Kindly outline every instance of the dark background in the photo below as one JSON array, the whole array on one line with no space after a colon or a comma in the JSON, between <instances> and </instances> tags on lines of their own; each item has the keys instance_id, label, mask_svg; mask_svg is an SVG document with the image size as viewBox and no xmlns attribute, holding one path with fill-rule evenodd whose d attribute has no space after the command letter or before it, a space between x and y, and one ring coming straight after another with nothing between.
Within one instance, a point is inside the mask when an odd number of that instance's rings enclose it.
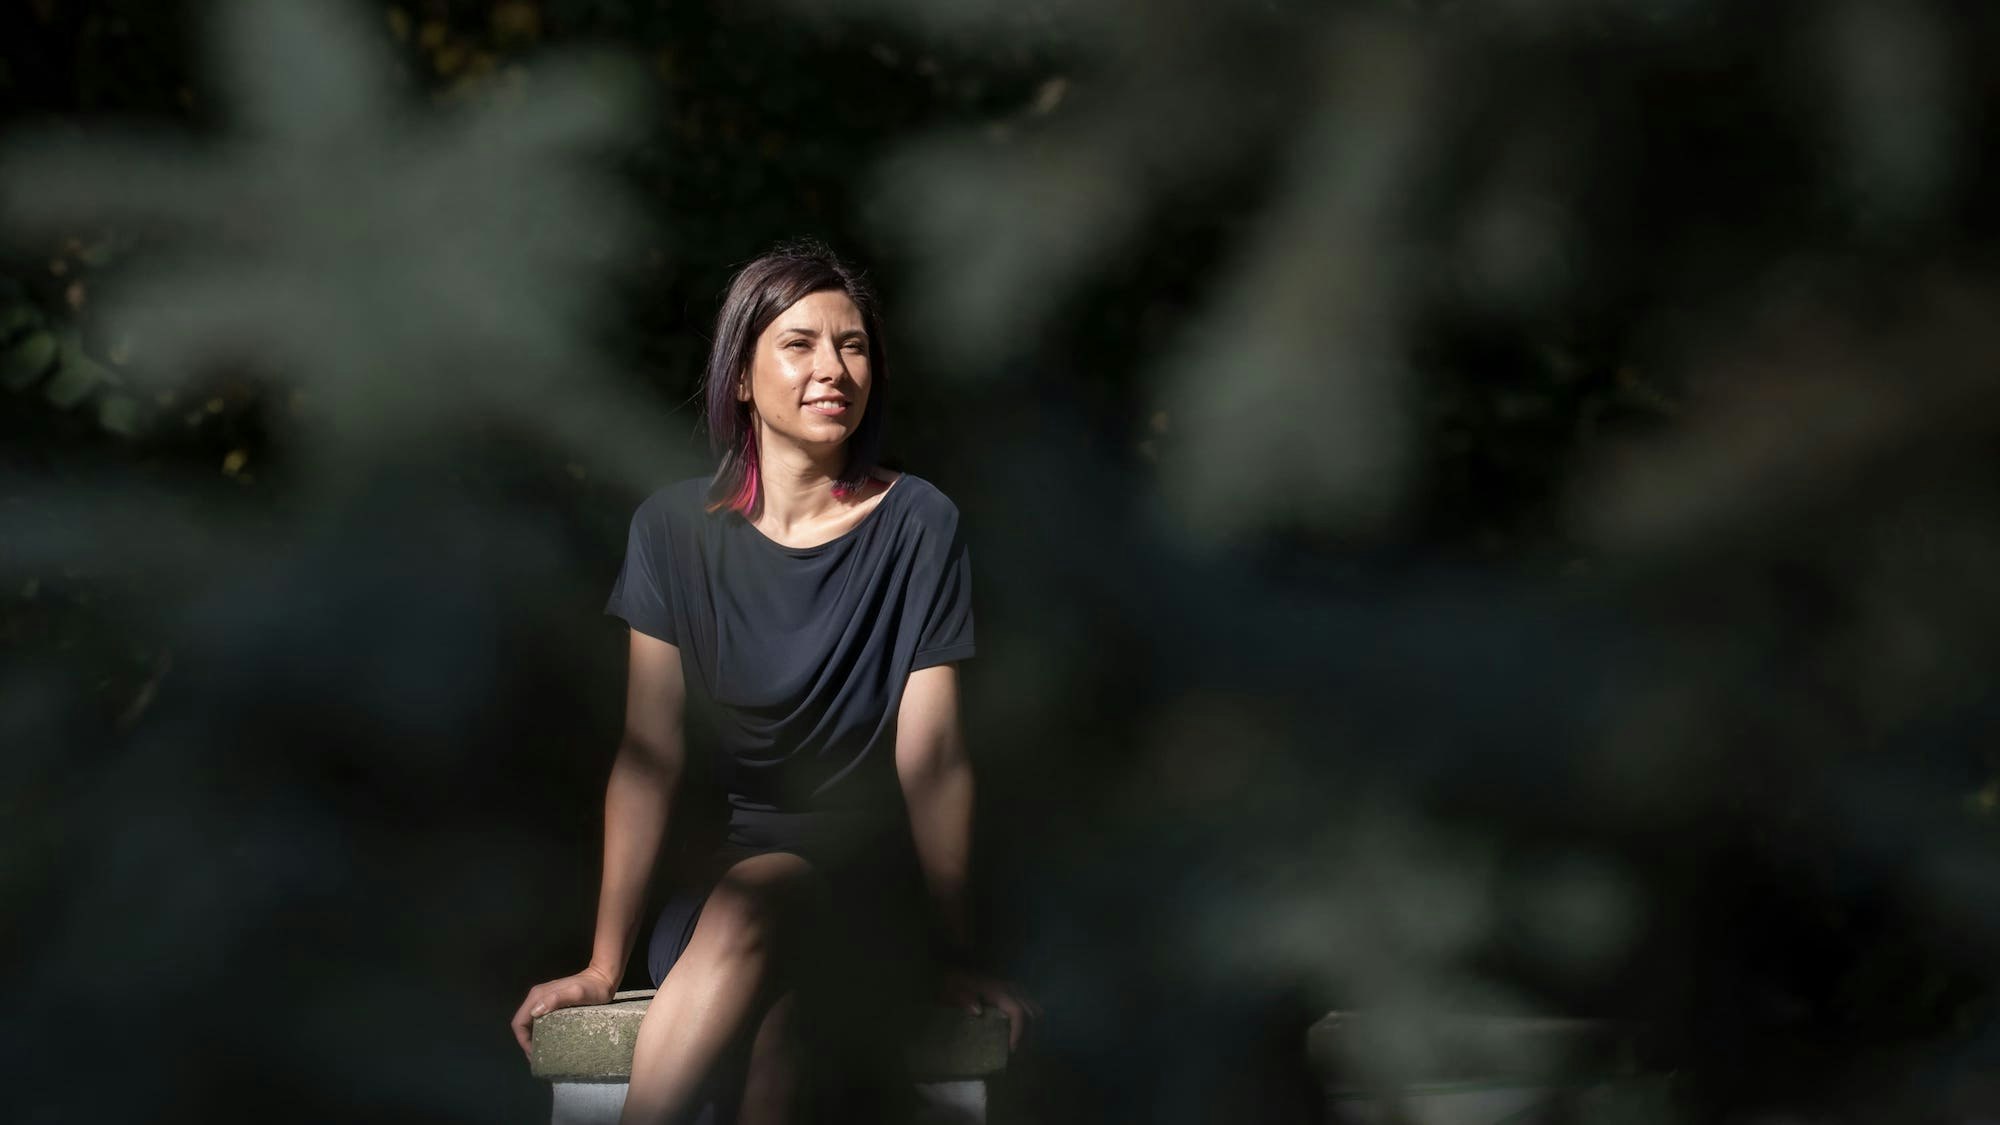
<instances>
[{"instance_id":1,"label":"dark background","mask_svg":"<svg viewBox=\"0 0 2000 1125\"><path fill-rule=\"evenodd\" d=\"M1049 1010L1011 1095L1039 1121L1314 1120L1302 1029L1329 1008L1593 1016L1641 1022L1674 1119L1930 1120L1993 1112L2000 809L1995 329L1992 12L1925 0L1109 5L461 0L321 5L359 48L249 20L233 41L205 5L168 0L0 2L0 383L0 867L8 1100L29 1121L209 1118L251 1098L290 1119L532 1120L547 1109L504 1025L525 990L589 956L605 777L620 723L625 633L600 615L633 506L653 487L707 467L697 391L710 323L730 270L780 238L819 236L867 265L886 298L895 382L889 461L938 483L966 513L977 577L981 655L967 667L967 725L981 773L980 912L992 959ZM319 149L297 139L341 89L382 98ZM613 125L576 150L543 138L602 114ZM146 310L197 309L179 338ZM360 185L307 205L310 183Z\"/></svg>"}]
</instances>

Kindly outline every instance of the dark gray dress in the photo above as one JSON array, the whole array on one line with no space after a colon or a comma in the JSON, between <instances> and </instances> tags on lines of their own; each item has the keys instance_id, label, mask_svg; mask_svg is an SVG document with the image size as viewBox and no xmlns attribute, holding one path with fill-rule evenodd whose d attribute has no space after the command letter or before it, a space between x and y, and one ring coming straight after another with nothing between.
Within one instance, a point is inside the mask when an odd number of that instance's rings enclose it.
<instances>
[{"instance_id":1,"label":"dark gray dress","mask_svg":"<svg viewBox=\"0 0 2000 1125\"><path fill-rule=\"evenodd\" d=\"M737 514L705 512L708 478L691 478L662 488L640 505L632 520L624 563L606 611L681 650L691 722L704 724L712 737L716 775L729 805L726 838L709 869L709 879L745 856L774 851L797 852L831 881L836 910L890 911L913 885L908 821L894 767L895 722L906 679L914 670L974 655L970 563L955 505L929 481L904 472L857 525L831 542L807 548L782 547ZM649 969L657 986L690 938L708 889L705 884L685 888L665 905L649 947Z\"/></svg>"}]
</instances>

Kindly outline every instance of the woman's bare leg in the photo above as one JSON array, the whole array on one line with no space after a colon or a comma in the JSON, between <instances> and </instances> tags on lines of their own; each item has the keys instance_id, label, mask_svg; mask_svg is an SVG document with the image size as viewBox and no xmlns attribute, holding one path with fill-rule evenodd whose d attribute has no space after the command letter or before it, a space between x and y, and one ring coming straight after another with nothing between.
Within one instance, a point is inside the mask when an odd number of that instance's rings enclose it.
<instances>
[{"instance_id":1,"label":"woman's bare leg","mask_svg":"<svg viewBox=\"0 0 2000 1125\"><path fill-rule=\"evenodd\" d=\"M620 1125L677 1125L692 1116L702 1085L728 1049L747 1033L752 1020L769 999L776 965L783 952L781 936L806 902L813 868L802 858L788 853L771 853L748 858L732 866L709 895L688 944L653 998L636 1037L631 1080Z\"/></svg>"},{"instance_id":2,"label":"woman's bare leg","mask_svg":"<svg viewBox=\"0 0 2000 1125\"><path fill-rule=\"evenodd\" d=\"M796 1002L794 994L786 993L766 1011L750 1051L744 1090L738 1117L738 1125L786 1125L794 1119L800 1073L794 1013Z\"/></svg>"}]
</instances>

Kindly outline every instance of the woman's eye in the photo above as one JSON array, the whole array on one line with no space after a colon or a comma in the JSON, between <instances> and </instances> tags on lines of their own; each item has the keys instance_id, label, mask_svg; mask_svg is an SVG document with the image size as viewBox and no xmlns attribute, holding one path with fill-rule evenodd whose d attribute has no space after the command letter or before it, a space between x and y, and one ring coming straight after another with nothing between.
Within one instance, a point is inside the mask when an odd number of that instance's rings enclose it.
<instances>
[{"instance_id":1,"label":"woman's eye","mask_svg":"<svg viewBox=\"0 0 2000 1125\"><path fill-rule=\"evenodd\" d=\"M786 348L792 350L799 350L807 347L805 341L801 340L794 340L785 345Z\"/></svg>"},{"instance_id":2,"label":"woman's eye","mask_svg":"<svg viewBox=\"0 0 2000 1125\"><path fill-rule=\"evenodd\" d=\"M844 345L845 350L852 353L860 353L865 351L865 347L858 341L850 341Z\"/></svg>"}]
</instances>

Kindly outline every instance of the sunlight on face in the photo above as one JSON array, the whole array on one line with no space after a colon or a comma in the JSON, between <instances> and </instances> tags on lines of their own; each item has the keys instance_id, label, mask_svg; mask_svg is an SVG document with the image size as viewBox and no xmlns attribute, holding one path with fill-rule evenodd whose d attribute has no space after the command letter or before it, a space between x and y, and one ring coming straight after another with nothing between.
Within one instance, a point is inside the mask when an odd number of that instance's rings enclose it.
<instances>
[{"instance_id":1,"label":"sunlight on face","mask_svg":"<svg viewBox=\"0 0 2000 1125\"><path fill-rule=\"evenodd\" d=\"M760 438L767 445L774 440L817 452L841 446L855 431L865 411L870 385L869 344L861 311L845 293L833 290L811 293L782 312L756 339L746 384L739 384L738 399L750 402L760 424Z\"/></svg>"}]
</instances>

